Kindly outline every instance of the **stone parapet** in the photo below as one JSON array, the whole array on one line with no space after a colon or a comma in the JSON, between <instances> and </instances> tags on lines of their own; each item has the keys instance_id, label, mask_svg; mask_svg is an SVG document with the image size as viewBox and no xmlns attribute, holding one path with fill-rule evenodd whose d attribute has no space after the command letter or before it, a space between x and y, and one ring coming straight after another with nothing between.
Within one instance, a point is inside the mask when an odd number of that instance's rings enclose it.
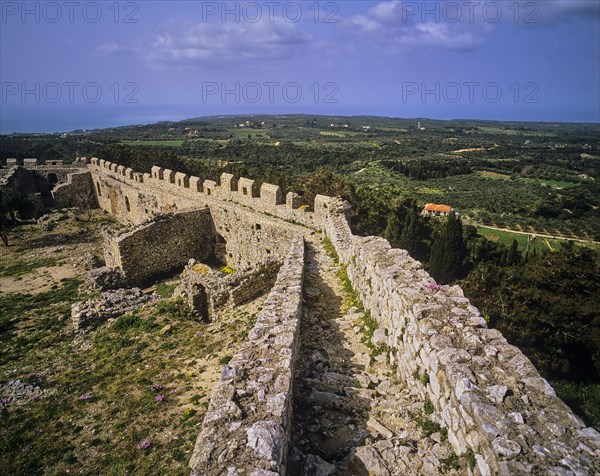
<instances>
[{"instance_id":1,"label":"stone parapet","mask_svg":"<svg viewBox=\"0 0 600 476\"><path fill-rule=\"evenodd\" d=\"M472 454L476 463L475 472L482 475L497 474L600 474L600 433L588 427L556 395L552 388L520 350L509 344L498 330L489 329L478 311L469 301L458 286L439 286L406 251L392 248L384 238L353 236L345 216L343 205L338 201L326 218L325 230L337 252L360 299L384 332L386 349L398 376L408 387L417 389L424 401L432 401L439 423L448 430L448 438L457 455Z\"/></svg>"},{"instance_id":2,"label":"stone parapet","mask_svg":"<svg viewBox=\"0 0 600 476\"><path fill-rule=\"evenodd\" d=\"M294 236L284 263L279 271L276 282L267 299L248 340L223 369L220 382L216 386L190 461L193 476L213 476L227 474L250 475L284 475L286 456L291 420L293 372L299 341L299 322L301 311L304 268L304 239L300 236Z\"/></svg>"}]
</instances>

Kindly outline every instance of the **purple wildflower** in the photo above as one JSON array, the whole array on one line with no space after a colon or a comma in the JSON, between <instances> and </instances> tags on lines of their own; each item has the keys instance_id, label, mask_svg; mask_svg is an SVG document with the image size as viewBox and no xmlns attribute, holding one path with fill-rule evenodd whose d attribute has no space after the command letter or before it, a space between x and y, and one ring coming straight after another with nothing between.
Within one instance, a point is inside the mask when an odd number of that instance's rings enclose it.
<instances>
[{"instance_id":1,"label":"purple wildflower","mask_svg":"<svg viewBox=\"0 0 600 476\"><path fill-rule=\"evenodd\" d=\"M426 286L428 290L433 291L431 292L436 292L442 289L442 286L438 284L434 283L431 283Z\"/></svg>"},{"instance_id":2,"label":"purple wildflower","mask_svg":"<svg viewBox=\"0 0 600 476\"><path fill-rule=\"evenodd\" d=\"M136 445L137 449L147 449L151 447L152 445L151 441L149 439L145 439L143 440Z\"/></svg>"},{"instance_id":3,"label":"purple wildflower","mask_svg":"<svg viewBox=\"0 0 600 476\"><path fill-rule=\"evenodd\" d=\"M28 445L22 448L22 452L26 453L30 451L33 447L33 445L31 444Z\"/></svg>"},{"instance_id":4,"label":"purple wildflower","mask_svg":"<svg viewBox=\"0 0 600 476\"><path fill-rule=\"evenodd\" d=\"M94 398L94 396L92 394L86 393L79 397L79 400L88 400Z\"/></svg>"},{"instance_id":5,"label":"purple wildflower","mask_svg":"<svg viewBox=\"0 0 600 476\"><path fill-rule=\"evenodd\" d=\"M33 395L31 396L30 397L30 401L36 401L40 399L40 396L38 395Z\"/></svg>"},{"instance_id":6,"label":"purple wildflower","mask_svg":"<svg viewBox=\"0 0 600 476\"><path fill-rule=\"evenodd\" d=\"M158 392L164 389L164 386L161 384L160 383L152 385L152 389L154 392Z\"/></svg>"},{"instance_id":7,"label":"purple wildflower","mask_svg":"<svg viewBox=\"0 0 600 476\"><path fill-rule=\"evenodd\" d=\"M3 406L7 406L11 404L11 398L5 398L0 401L0 404Z\"/></svg>"},{"instance_id":8,"label":"purple wildflower","mask_svg":"<svg viewBox=\"0 0 600 476\"><path fill-rule=\"evenodd\" d=\"M164 395L160 394L155 397L155 401L158 402L162 402L164 399L165 398Z\"/></svg>"}]
</instances>

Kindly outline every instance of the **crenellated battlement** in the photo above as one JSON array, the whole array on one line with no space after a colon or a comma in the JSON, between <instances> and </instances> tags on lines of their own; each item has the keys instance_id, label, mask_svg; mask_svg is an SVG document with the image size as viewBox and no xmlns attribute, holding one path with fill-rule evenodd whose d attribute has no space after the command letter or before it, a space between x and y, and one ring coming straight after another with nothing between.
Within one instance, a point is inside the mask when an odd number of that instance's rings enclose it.
<instances>
[{"instance_id":1,"label":"crenellated battlement","mask_svg":"<svg viewBox=\"0 0 600 476\"><path fill-rule=\"evenodd\" d=\"M88 168L94 173L102 172L114 179L137 188L142 184L149 187L148 192L179 194L183 193L185 197L192 199L197 198L202 205L207 200L239 204L261 213L265 213L271 215L315 229L320 229L320 222L331 198L322 196L316 199L313 207L313 211L309 211L310 207L301 207L299 194L291 192L284 196L282 189L278 185L263 183L244 177L237 177L228 173L222 173L219 182L198 177L156 166L151 167L151 174L143 174L107 161L92 157ZM127 218L134 223L138 223L149 217L145 216L141 220L133 216ZM162 209L155 212L166 211ZM128 213L134 215L133 211Z\"/></svg>"}]
</instances>

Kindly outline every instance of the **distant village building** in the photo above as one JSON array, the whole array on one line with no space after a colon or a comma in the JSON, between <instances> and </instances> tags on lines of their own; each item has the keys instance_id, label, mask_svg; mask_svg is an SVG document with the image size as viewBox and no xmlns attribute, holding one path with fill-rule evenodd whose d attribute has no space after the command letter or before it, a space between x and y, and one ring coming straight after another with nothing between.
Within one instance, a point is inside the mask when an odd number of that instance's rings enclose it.
<instances>
[{"instance_id":1,"label":"distant village building","mask_svg":"<svg viewBox=\"0 0 600 476\"><path fill-rule=\"evenodd\" d=\"M437 216L446 216L450 215L453 211L452 207L448 205L429 203L427 203L424 208L422 213L426 215Z\"/></svg>"}]
</instances>

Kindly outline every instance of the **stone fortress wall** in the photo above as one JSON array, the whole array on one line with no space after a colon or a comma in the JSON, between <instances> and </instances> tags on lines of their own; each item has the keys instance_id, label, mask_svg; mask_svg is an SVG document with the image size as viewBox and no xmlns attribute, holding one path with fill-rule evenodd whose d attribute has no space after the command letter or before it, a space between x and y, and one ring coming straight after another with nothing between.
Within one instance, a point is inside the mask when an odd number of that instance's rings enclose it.
<instances>
[{"instance_id":1,"label":"stone fortress wall","mask_svg":"<svg viewBox=\"0 0 600 476\"><path fill-rule=\"evenodd\" d=\"M208 208L185 210L172 214L160 216L141 225L132 231L115 236L104 233L104 255L107 266L118 268L122 271L125 283L132 286L146 284L149 280L181 271L191 257L200 261L209 260L214 254L214 235L212 221Z\"/></svg>"},{"instance_id":2,"label":"stone fortress wall","mask_svg":"<svg viewBox=\"0 0 600 476\"><path fill-rule=\"evenodd\" d=\"M284 474L290 411L291 378L298 339L298 323L302 278L301 237L323 231L331 240L364 306L376 320L386 336L391 367L406 385L419 390L424 401L430 399L436 411L433 416L448 430L448 438L457 454L472 454L476 463L474 474L600 474L600 433L588 427L562 402L529 361L516 347L509 345L498 331L490 329L458 287L439 286L404 250L392 249L384 238L353 236L346 218L347 206L337 199L317 195L313 212L297 207L297 198L289 194L284 202L280 188L224 174L219 184L156 167L148 175L93 158L88 170L100 207L124 220L138 225L160 213L208 207L212 220L215 244L231 267L242 267L274 258L285 262L247 343L224 370L212 400L190 464L195 474L250 474L259 475ZM170 259L171 251L159 260Z\"/></svg>"},{"instance_id":3,"label":"stone fortress wall","mask_svg":"<svg viewBox=\"0 0 600 476\"><path fill-rule=\"evenodd\" d=\"M292 417L292 385L299 344L299 326L302 302L304 267L304 238L297 234L291 241L286 259L279 271L275 284L268 296L247 341L222 370L221 379L216 386L190 461L192 475L248 474L269 475L285 474L285 464Z\"/></svg>"},{"instance_id":4,"label":"stone fortress wall","mask_svg":"<svg viewBox=\"0 0 600 476\"><path fill-rule=\"evenodd\" d=\"M88 169L91 176L99 206L122 220L135 224L141 224L159 214L205 206L210 208L215 234L217 256L234 269L250 266L260 262L274 260L283 261L287 253L288 244L294 235L313 232L326 211L326 196L317 203L318 208L313 214L302 208L295 207L298 200L280 204L281 188L266 184L259 188L255 182L248 179L235 180L228 174L222 174L220 186L211 181L202 181L197 177L189 176L157 167L152 167L152 174L142 174L106 161L92 158ZM170 259L173 253L168 253L164 259Z\"/></svg>"},{"instance_id":5,"label":"stone fortress wall","mask_svg":"<svg viewBox=\"0 0 600 476\"><path fill-rule=\"evenodd\" d=\"M11 168L20 165L29 170L34 171L43 176L51 183L62 183L66 181L69 174L85 169L89 161L87 157L77 157L73 163L66 164L61 160L52 160L41 163L37 158L26 158L21 162L15 158L6 158L6 168L0 168L0 177L7 174Z\"/></svg>"}]
</instances>

